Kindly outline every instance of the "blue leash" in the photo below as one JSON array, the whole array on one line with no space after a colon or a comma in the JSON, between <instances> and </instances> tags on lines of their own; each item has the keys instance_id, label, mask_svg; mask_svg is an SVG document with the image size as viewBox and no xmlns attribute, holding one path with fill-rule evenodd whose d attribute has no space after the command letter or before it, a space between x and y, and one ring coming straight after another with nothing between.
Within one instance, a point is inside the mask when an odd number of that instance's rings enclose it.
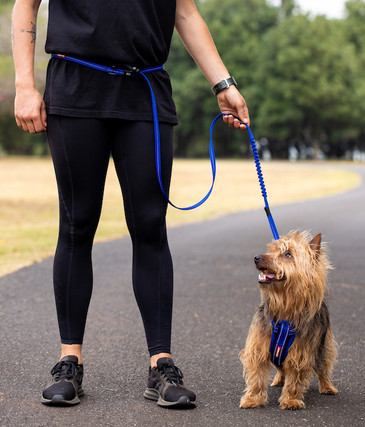
<instances>
[{"instance_id":1,"label":"blue leash","mask_svg":"<svg viewBox=\"0 0 365 427\"><path fill-rule=\"evenodd\" d=\"M167 194L164 188L162 180L161 171L160 139L159 132L159 128L156 102L152 87L148 79L143 72L138 73L143 76L149 86L151 97L154 123L155 145L155 159L157 176L160 188L165 198L172 207L181 210L191 210L196 208L203 204L209 197L213 189L216 176L216 163L212 136L215 125L218 119L227 114L219 113L213 120L210 127L210 134L209 151L212 173L212 184L207 194L198 202L192 206L184 207L179 207L172 203ZM276 241L280 238L273 218L271 214L262 172L256 143L252 132L248 125L244 124L247 129L255 162L258 177L262 195L265 203L265 210L273 236Z\"/></svg>"},{"instance_id":2,"label":"blue leash","mask_svg":"<svg viewBox=\"0 0 365 427\"><path fill-rule=\"evenodd\" d=\"M175 208L181 210L192 210L202 205L208 198L212 192L214 186L216 174L216 163L212 137L213 131L216 123L219 118L225 114L221 113L214 118L210 127L210 136L209 151L212 173L212 184L207 194L198 202L192 206L184 207L179 207L171 202L164 188L161 173L161 163L160 140L159 126L156 101L153 90L148 78L145 74L151 72L160 71L164 69L163 65L141 69L134 67L127 67L124 69L106 66L77 58L59 54L52 54L51 58L57 58L66 60L114 75L124 76L134 76L138 74L144 78L148 85L150 90L153 116L154 126L155 148L155 160L158 183L163 194L168 203ZM255 140L253 135L248 125L244 124L247 129L256 166L256 168L262 195L265 203L265 210L274 239L278 240L279 238L275 223L271 214L268 202L266 190Z\"/></svg>"}]
</instances>

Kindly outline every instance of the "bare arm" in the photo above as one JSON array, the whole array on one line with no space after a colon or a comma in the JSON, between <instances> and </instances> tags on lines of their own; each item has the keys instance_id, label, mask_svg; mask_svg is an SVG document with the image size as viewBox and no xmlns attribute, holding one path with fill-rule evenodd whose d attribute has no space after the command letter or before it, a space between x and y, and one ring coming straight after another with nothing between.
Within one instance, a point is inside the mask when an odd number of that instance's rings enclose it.
<instances>
[{"instance_id":1,"label":"bare arm","mask_svg":"<svg viewBox=\"0 0 365 427\"><path fill-rule=\"evenodd\" d=\"M16 92L14 108L14 112L17 125L25 131L32 133L44 132L46 129L46 116L45 105L41 95L36 89L34 75L34 57L36 38L36 25L38 10L42 0L16 0L13 10L12 19L12 34L13 54L15 70L15 82Z\"/></svg>"},{"instance_id":2,"label":"bare arm","mask_svg":"<svg viewBox=\"0 0 365 427\"><path fill-rule=\"evenodd\" d=\"M196 7L193 0L177 0L177 5L175 27L182 41L189 52L212 86L224 79L227 79L230 75L220 57L213 40L207 27ZM224 117L224 121L232 127L244 129L245 127L239 124L239 120L234 120L232 116L237 116L245 123L249 124L249 115L245 100L238 91L235 86L231 86L227 89L223 89L217 96L219 106L223 114L224 113L232 115L229 117Z\"/></svg>"}]
</instances>

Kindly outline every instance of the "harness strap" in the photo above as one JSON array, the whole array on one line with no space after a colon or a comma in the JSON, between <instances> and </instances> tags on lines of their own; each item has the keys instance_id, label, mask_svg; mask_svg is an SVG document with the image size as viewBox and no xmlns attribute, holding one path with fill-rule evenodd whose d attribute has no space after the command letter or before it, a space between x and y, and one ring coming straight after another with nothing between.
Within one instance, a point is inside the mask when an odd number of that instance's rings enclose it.
<instances>
[{"instance_id":1,"label":"harness strap","mask_svg":"<svg viewBox=\"0 0 365 427\"><path fill-rule=\"evenodd\" d=\"M287 356L289 350L294 340L296 333L298 332L292 324L289 321L281 320L276 323L272 321L271 322L273 328L271 342L270 347L271 361L274 365L278 367L282 367L285 360Z\"/></svg>"}]
</instances>

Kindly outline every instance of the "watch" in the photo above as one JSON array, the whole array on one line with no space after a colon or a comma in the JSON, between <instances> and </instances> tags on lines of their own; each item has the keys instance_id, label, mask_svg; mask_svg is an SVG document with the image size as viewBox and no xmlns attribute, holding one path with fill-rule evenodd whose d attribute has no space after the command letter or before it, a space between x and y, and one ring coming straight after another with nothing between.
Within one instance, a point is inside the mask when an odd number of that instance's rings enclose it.
<instances>
[{"instance_id":1,"label":"watch","mask_svg":"<svg viewBox=\"0 0 365 427\"><path fill-rule=\"evenodd\" d=\"M237 83L233 76L230 77L221 81L211 88L211 89L215 96L216 95L221 91L227 88L229 88L229 86L233 85L237 87Z\"/></svg>"}]
</instances>

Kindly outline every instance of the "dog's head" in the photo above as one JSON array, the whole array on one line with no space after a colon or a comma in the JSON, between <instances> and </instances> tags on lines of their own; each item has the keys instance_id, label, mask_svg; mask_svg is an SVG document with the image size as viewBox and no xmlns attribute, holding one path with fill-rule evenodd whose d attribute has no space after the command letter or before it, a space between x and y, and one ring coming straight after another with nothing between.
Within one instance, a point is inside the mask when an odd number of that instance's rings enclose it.
<instances>
[{"instance_id":1,"label":"dog's head","mask_svg":"<svg viewBox=\"0 0 365 427\"><path fill-rule=\"evenodd\" d=\"M308 232L301 232L296 231L273 241L268 246L268 252L263 255L255 256L254 261L259 272L259 278L258 280L260 289L264 295L273 293L282 298L275 297L276 301L281 300L281 304L289 305L294 304L294 300L299 301L303 304L318 306L323 300L326 288L326 284L327 270L331 267L321 242L321 233L312 238Z\"/></svg>"}]
</instances>

